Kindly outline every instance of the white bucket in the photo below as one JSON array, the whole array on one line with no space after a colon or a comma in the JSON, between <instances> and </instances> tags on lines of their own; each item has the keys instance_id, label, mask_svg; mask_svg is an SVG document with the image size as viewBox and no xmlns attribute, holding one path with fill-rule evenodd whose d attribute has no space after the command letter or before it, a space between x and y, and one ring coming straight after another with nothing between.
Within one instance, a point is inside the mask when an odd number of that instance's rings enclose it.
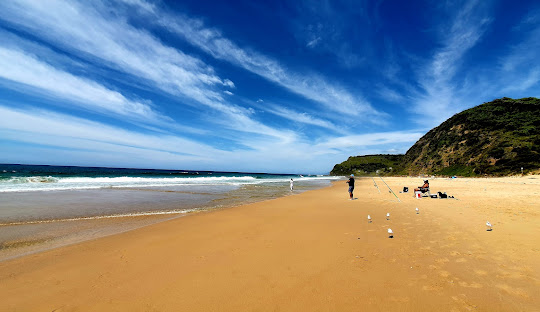
<instances>
[{"instance_id":1,"label":"white bucket","mask_svg":"<svg viewBox=\"0 0 540 312\"><path fill-rule=\"evenodd\" d=\"M421 199L422 196L420 191L415 191L415 198L420 199Z\"/></svg>"}]
</instances>

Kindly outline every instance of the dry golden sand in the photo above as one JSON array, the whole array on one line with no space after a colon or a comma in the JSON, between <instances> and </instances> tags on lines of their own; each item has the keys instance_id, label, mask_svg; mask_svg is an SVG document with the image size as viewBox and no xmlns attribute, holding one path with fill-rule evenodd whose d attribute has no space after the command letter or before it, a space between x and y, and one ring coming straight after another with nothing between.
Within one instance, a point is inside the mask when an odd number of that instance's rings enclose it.
<instances>
[{"instance_id":1,"label":"dry golden sand","mask_svg":"<svg viewBox=\"0 0 540 312\"><path fill-rule=\"evenodd\" d=\"M349 201L345 181L336 182L332 187L274 200L180 218L125 233L52 250L0 263L0 310L7 311L367 311L540 311L540 223L539 214L540 178L525 177L497 179L431 179L432 191L445 191L457 199L414 199L411 193L399 194L404 185L413 188L422 182L420 178L390 178L384 179L400 199L400 203L379 178L357 179L356 200ZM488 219L493 225L493 231L485 231ZM393 228L394 239L388 238L387 228ZM373 222L368 225L367 214L372 216ZM392 217L386 221L387 211Z\"/></svg>"}]
</instances>

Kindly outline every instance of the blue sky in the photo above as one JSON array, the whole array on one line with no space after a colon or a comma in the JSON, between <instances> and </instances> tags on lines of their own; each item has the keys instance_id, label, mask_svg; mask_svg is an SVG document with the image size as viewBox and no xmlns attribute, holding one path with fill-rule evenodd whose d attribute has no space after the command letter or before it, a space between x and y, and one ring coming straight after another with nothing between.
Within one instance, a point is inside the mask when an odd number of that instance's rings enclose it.
<instances>
[{"instance_id":1,"label":"blue sky","mask_svg":"<svg viewBox=\"0 0 540 312\"><path fill-rule=\"evenodd\" d=\"M404 153L426 132L460 111L497 98L540 97L540 4L536 1L289 1L158 1L130 0L106 1L23 0L0 1L0 163L12 163L292 173L326 173L349 156L380 153Z\"/></svg>"}]
</instances>

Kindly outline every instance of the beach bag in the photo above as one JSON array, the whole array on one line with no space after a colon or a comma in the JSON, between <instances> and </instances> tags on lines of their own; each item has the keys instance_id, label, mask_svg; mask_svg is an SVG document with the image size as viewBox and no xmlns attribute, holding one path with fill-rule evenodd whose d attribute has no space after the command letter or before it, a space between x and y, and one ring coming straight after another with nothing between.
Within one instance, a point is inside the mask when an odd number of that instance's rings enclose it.
<instances>
[{"instance_id":1,"label":"beach bag","mask_svg":"<svg viewBox=\"0 0 540 312\"><path fill-rule=\"evenodd\" d=\"M447 194L445 193L438 192L439 198L448 198Z\"/></svg>"},{"instance_id":2,"label":"beach bag","mask_svg":"<svg viewBox=\"0 0 540 312\"><path fill-rule=\"evenodd\" d=\"M403 193L407 193L408 191L408 187L404 187L403 189Z\"/></svg>"}]
</instances>

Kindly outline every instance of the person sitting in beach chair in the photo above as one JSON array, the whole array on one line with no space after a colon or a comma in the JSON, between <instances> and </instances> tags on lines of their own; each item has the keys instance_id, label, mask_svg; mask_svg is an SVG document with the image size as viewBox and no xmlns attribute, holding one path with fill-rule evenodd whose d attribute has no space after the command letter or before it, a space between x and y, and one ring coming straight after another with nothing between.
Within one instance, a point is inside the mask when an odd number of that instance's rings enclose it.
<instances>
[{"instance_id":1,"label":"person sitting in beach chair","mask_svg":"<svg viewBox=\"0 0 540 312\"><path fill-rule=\"evenodd\" d=\"M429 181L428 180L424 180L424 182L423 186L419 186L419 187L414 189L415 193L416 191L420 191L423 194L427 192L429 194L430 194L429 183Z\"/></svg>"}]
</instances>

